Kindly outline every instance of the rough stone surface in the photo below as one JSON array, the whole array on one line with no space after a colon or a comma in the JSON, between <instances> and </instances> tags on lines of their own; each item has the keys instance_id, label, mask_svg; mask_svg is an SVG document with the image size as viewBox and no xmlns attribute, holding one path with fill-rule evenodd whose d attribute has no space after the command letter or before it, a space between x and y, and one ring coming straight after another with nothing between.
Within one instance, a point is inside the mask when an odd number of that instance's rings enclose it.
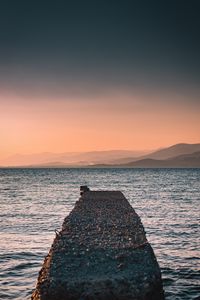
<instances>
[{"instance_id":1,"label":"rough stone surface","mask_svg":"<svg viewBox=\"0 0 200 300\"><path fill-rule=\"evenodd\" d=\"M83 194L70 214L65 218L61 232L57 233L55 239L40 271L36 288L32 296L32 300L146 300L159 300L164 299L160 269L152 249L146 238L143 226L140 219L122 193L117 191L88 191Z\"/></svg>"}]
</instances>

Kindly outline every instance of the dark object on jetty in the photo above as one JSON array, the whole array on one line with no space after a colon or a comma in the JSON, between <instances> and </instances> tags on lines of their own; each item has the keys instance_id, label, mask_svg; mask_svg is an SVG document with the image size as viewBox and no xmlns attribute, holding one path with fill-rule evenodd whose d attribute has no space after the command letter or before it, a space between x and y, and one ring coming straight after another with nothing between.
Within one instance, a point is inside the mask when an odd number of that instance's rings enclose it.
<instances>
[{"instance_id":1,"label":"dark object on jetty","mask_svg":"<svg viewBox=\"0 0 200 300\"><path fill-rule=\"evenodd\" d=\"M84 192L90 191L90 189L86 186L80 186L80 195L83 195Z\"/></svg>"},{"instance_id":2,"label":"dark object on jetty","mask_svg":"<svg viewBox=\"0 0 200 300\"><path fill-rule=\"evenodd\" d=\"M65 218L61 232L57 235L40 271L36 288L32 296L32 300L159 300L164 299L160 269L152 249L146 238L143 226L140 219L122 193L118 191L84 191L81 197L70 214Z\"/></svg>"}]
</instances>

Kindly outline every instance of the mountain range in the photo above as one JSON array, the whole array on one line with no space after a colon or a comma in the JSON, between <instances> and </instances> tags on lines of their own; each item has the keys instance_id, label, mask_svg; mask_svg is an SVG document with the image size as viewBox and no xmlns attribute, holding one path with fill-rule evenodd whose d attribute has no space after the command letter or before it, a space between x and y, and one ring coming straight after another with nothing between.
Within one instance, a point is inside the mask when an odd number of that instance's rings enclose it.
<instances>
[{"instance_id":1,"label":"mountain range","mask_svg":"<svg viewBox=\"0 0 200 300\"><path fill-rule=\"evenodd\" d=\"M125 164L123 164L123 167L128 167L157 168L200 168L200 151L189 154L186 154L180 155L170 158L161 160L149 158L139 160Z\"/></svg>"},{"instance_id":2,"label":"mountain range","mask_svg":"<svg viewBox=\"0 0 200 300\"><path fill-rule=\"evenodd\" d=\"M200 143L196 144L179 143L165 148L150 152L144 151L115 150L105 151L77 152L55 153L48 153L50 152L28 155L14 155L0 161L0 165L3 167L38 167L45 168L52 167L56 168L63 167L116 167L139 168L170 168L174 167L181 168L200 168Z\"/></svg>"}]
</instances>

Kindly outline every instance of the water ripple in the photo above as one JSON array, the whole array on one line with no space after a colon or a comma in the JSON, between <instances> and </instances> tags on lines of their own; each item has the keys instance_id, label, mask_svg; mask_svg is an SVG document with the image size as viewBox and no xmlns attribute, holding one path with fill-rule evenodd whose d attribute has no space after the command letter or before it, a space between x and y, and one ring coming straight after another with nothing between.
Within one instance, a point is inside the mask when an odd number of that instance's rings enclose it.
<instances>
[{"instance_id":1,"label":"water ripple","mask_svg":"<svg viewBox=\"0 0 200 300\"><path fill-rule=\"evenodd\" d=\"M93 189L121 190L125 195L140 216L145 227L148 239L151 243L161 267L165 292L166 300L200 300L200 274L199 231L200 217L198 208L200 199L200 169L194 169L89 169L0 169L0 203L1 207L0 218L0 225L1 229L0 236L0 299L9 299L22 300L29 299L36 282L38 274L45 256L48 252L55 235L54 230L61 228L63 220L73 207L79 196L79 185L87 184Z\"/></svg>"}]
</instances>

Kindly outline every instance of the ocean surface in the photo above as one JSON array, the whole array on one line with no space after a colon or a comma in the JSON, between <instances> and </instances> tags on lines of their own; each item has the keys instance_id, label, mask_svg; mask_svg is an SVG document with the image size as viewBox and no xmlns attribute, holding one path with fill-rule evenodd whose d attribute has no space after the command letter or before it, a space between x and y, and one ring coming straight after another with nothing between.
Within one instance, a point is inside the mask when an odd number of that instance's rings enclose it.
<instances>
[{"instance_id":1,"label":"ocean surface","mask_svg":"<svg viewBox=\"0 0 200 300\"><path fill-rule=\"evenodd\" d=\"M166 300L195 300L200 299L200 236L199 226L200 222L200 169L0 169L0 299L12 299L21 300L30 299L33 288L34 289L39 271L52 243L55 236L55 229L59 230L65 217L71 210L79 197L79 185L87 184L92 189L121 190L139 215L145 227L147 237L153 248L161 268Z\"/></svg>"}]
</instances>

